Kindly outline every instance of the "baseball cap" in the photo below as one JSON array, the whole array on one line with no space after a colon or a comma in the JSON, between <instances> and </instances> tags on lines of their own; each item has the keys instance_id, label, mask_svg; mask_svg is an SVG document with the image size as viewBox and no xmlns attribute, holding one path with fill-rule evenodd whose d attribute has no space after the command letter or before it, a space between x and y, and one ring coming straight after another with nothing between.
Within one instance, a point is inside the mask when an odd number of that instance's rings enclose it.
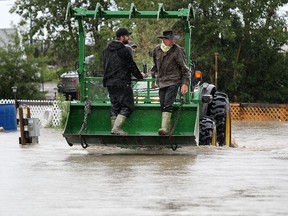
<instances>
[{"instance_id":1,"label":"baseball cap","mask_svg":"<svg viewBox=\"0 0 288 216\"><path fill-rule=\"evenodd\" d=\"M119 28L116 32L116 37L120 37L124 35L131 35L132 33L133 32L129 32L126 28Z\"/></svg>"}]
</instances>

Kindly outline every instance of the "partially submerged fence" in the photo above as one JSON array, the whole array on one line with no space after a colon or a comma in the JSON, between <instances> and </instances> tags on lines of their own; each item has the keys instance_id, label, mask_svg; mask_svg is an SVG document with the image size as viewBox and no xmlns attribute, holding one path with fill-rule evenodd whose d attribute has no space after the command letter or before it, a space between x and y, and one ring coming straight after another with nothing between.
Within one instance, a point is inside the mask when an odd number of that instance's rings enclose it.
<instances>
[{"instance_id":1,"label":"partially submerged fence","mask_svg":"<svg viewBox=\"0 0 288 216\"><path fill-rule=\"evenodd\" d=\"M288 104L270 104L248 103L232 103L231 106L232 119L235 120L250 120L263 121L267 120L276 121L274 120L281 121L288 121Z\"/></svg>"},{"instance_id":2,"label":"partially submerged fence","mask_svg":"<svg viewBox=\"0 0 288 216\"><path fill-rule=\"evenodd\" d=\"M277 120L278 121L288 121L288 104L269 104L247 103L231 103L231 108L232 120L242 120L263 121L268 120L273 121ZM54 100L47 100L43 101L31 100L18 100L18 103L22 106L28 106L30 109L32 119L33 118L39 118L42 126L50 126L48 125L56 126L60 126L61 120L61 110L59 104L61 102ZM3 100L0 100L0 104L7 103L14 103L14 99L7 99Z\"/></svg>"}]
</instances>

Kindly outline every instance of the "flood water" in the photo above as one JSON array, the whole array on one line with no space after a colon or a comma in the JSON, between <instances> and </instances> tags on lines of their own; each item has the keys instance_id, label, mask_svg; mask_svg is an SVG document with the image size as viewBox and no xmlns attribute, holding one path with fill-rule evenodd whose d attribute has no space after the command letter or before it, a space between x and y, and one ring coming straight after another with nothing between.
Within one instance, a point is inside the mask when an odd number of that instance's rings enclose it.
<instances>
[{"instance_id":1,"label":"flood water","mask_svg":"<svg viewBox=\"0 0 288 216\"><path fill-rule=\"evenodd\" d=\"M238 148L214 147L204 147L182 148L174 152L170 149L162 150L133 150L113 148L91 147L83 150L81 146L69 147L66 143L59 130L51 129L40 129L39 144L24 146L18 144L19 132L0 133L0 216L72 216L76 215L127 216L189 216L194 215L245 216L249 215L274 216L288 216L288 122L233 122L232 131L233 140L238 144Z\"/></svg>"}]
</instances>

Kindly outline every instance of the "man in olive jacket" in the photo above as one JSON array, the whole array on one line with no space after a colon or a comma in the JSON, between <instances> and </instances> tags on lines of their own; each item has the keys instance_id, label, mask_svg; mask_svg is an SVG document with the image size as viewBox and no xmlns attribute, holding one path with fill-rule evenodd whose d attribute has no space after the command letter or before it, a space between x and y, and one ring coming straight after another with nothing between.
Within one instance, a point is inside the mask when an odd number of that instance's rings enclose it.
<instances>
[{"instance_id":1,"label":"man in olive jacket","mask_svg":"<svg viewBox=\"0 0 288 216\"><path fill-rule=\"evenodd\" d=\"M110 133L120 135L128 135L122 128L125 121L130 116L133 111L134 107L134 102L133 91L131 87L131 74L135 76L138 79L143 79L143 77L148 77L144 73L140 72L135 62L134 62L132 54L129 47L125 46L129 42L129 38L132 33L125 28L119 28L116 32L116 39L107 45L103 52L103 63L105 74L104 72L103 84L108 90L111 103L111 110L110 112L112 129Z\"/></svg>"},{"instance_id":2,"label":"man in olive jacket","mask_svg":"<svg viewBox=\"0 0 288 216\"><path fill-rule=\"evenodd\" d=\"M162 120L161 127L158 131L158 135L168 135L170 131L171 116L173 109L173 104L176 99L179 87L180 86L182 95L186 94L188 90L188 85L190 81L190 71L187 65L186 60L185 53L183 49L178 45L174 43L174 38L173 31L169 30L163 32L163 36L157 37L162 39L162 43L156 46L153 52L153 62L154 64L151 70L152 77L156 78L157 85L159 86L159 93L162 116Z\"/></svg>"}]
</instances>

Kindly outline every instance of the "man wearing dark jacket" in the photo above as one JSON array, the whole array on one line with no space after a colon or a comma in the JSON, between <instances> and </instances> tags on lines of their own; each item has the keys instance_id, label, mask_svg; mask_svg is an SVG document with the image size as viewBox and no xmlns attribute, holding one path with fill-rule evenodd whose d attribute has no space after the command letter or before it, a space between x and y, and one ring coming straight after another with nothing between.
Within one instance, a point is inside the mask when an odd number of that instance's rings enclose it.
<instances>
[{"instance_id":1,"label":"man wearing dark jacket","mask_svg":"<svg viewBox=\"0 0 288 216\"><path fill-rule=\"evenodd\" d=\"M179 86L183 95L187 93L188 89L188 84L190 80L190 71L187 65L186 60L185 53L182 47L174 43L174 36L172 31L168 30L163 32L163 36L158 37L162 39L162 43L156 46L153 52L153 60L154 64L151 70L152 74L152 77L156 77L156 81L159 88L159 93L162 116L162 120L161 127L158 131L158 135L168 135L170 131L171 116L173 109L173 104L176 98L178 92Z\"/></svg>"},{"instance_id":2,"label":"man wearing dark jacket","mask_svg":"<svg viewBox=\"0 0 288 216\"><path fill-rule=\"evenodd\" d=\"M103 52L104 73L103 84L108 90L111 103L111 121L112 129L110 133L120 135L128 135L122 128L125 121L130 116L133 111L134 107L134 102L133 91L131 87L131 74L138 79L142 79L148 76L141 72L140 72L135 62L134 62L132 54L129 47L125 46L129 42L129 38L132 33L125 28L119 28L116 32L116 39L107 45Z\"/></svg>"}]
</instances>

